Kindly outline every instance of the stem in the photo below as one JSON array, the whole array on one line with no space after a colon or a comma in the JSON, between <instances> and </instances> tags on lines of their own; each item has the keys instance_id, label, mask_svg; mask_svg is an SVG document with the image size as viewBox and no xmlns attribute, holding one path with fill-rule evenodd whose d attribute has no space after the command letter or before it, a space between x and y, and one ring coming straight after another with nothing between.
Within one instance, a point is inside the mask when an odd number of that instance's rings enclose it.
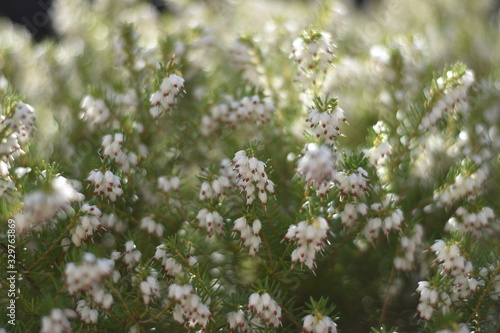
<instances>
[{"instance_id":1,"label":"stem","mask_svg":"<svg viewBox=\"0 0 500 333\"><path fill-rule=\"evenodd\" d=\"M387 311L387 309L390 299L391 299L390 294L387 289L385 297L379 322L379 327L383 327L382 326L384 322ZM390 274L389 281L387 287L388 289L391 284L395 276L395 272L396 270L394 265L392 265L392 268ZM397 250L396 248L396 253L397 253L399 249L399 245Z\"/></svg>"},{"instance_id":2,"label":"stem","mask_svg":"<svg viewBox=\"0 0 500 333\"><path fill-rule=\"evenodd\" d=\"M170 304L168 304L157 314L153 317L149 319L140 321L138 323L142 324L146 323L151 322L159 318L170 306Z\"/></svg>"},{"instance_id":3,"label":"stem","mask_svg":"<svg viewBox=\"0 0 500 333\"><path fill-rule=\"evenodd\" d=\"M66 227L64 231L61 234L45 252L42 256L38 258L35 262L28 267L27 272L32 271L33 268L40 262L45 259L48 255L55 247L60 246L61 241L66 235L78 220L79 215L76 215L73 219Z\"/></svg>"},{"instance_id":4,"label":"stem","mask_svg":"<svg viewBox=\"0 0 500 333\"><path fill-rule=\"evenodd\" d=\"M262 239L266 247L268 254L268 255L270 262L270 266L274 268L274 261L272 255L271 248L265 233L261 233L262 237Z\"/></svg>"},{"instance_id":5,"label":"stem","mask_svg":"<svg viewBox=\"0 0 500 333\"><path fill-rule=\"evenodd\" d=\"M288 316L293 323L293 324L299 328L301 328L301 326L297 321L295 318L295 316L286 308L280 304L278 304L282 309Z\"/></svg>"},{"instance_id":6,"label":"stem","mask_svg":"<svg viewBox=\"0 0 500 333\"><path fill-rule=\"evenodd\" d=\"M115 294L123 306L127 314L130 319L134 319L135 318L132 313L128 306L127 302L125 301L120 293L114 286L112 283L107 282L106 284L111 291Z\"/></svg>"},{"instance_id":7,"label":"stem","mask_svg":"<svg viewBox=\"0 0 500 333\"><path fill-rule=\"evenodd\" d=\"M489 292L492 286L495 281L492 277L488 282L485 288L478 301L474 310L469 317L467 321L467 323L471 322L477 315L478 317L479 310L481 306ZM492 276L493 277L494 277L500 274L500 264L498 264Z\"/></svg>"}]
</instances>

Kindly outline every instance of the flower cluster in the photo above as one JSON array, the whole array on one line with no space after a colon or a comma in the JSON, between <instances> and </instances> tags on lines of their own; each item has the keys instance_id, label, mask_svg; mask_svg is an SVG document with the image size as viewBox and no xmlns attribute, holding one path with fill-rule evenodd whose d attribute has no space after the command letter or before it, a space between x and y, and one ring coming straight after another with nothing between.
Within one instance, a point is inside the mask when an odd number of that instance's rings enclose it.
<instances>
[{"instance_id":1,"label":"flower cluster","mask_svg":"<svg viewBox=\"0 0 500 333\"><path fill-rule=\"evenodd\" d=\"M339 125L340 121L346 122L346 119L344 115L344 111L334 103L334 104L327 103L325 109L319 108L314 108L309 110L308 116L306 120L309 124L310 128L314 130L314 135L319 139L323 140L329 144L334 144L337 137L341 135Z\"/></svg>"},{"instance_id":2,"label":"flower cluster","mask_svg":"<svg viewBox=\"0 0 500 333\"><path fill-rule=\"evenodd\" d=\"M161 238L163 235L164 230L164 226L160 223L156 223L152 218L148 217L145 217L141 219L140 229L142 230L146 230L150 235L154 233L157 237Z\"/></svg>"},{"instance_id":3,"label":"flower cluster","mask_svg":"<svg viewBox=\"0 0 500 333\"><path fill-rule=\"evenodd\" d=\"M435 252L436 256L435 260L439 265L440 271L442 275L449 275L453 280L453 297L463 299L469 296L470 294L475 292L479 282L474 278L470 277L473 269L472 263L468 261L460 254L460 250L457 244L447 244L442 240L438 240L430 247L430 251Z\"/></svg>"},{"instance_id":4,"label":"flower cluster","mask_svg":"<svg viewBox=\"0 0 500 333\"><path fill-rule=\"evenodd\" d=\"M131 169L131 167L136 167L138 163L137 156L134 152L125 153L122 149L124 138L123 133L116 133L114 136L110 135L105 135L102 140L101 149L103 150L102 154L103 158L107 156L114 159L116 163L120 166L123 172L128 173Z\"/></svg>"},{"instance_id":5,"label":"flower cluster","mask_svg":"<svg viewBox=\"0 0 500 333\"><path fill-rule=\"evenodd\" d=\"M89 184L94 185L94 196L104 195L108 199L115 203L117 197L121 197L123 194L120 177L114 174L109 170L104 173L102 171L92 170L86 180Z\"/></svg>"},{"instance_id":6,"label":"flower cluster","mask_svg":"<svg viewBox=\"0 0 500 333\"><path fill-rule=\"evenodd\" d=\"M199 220L198 229L206 229L207 235L209 238L213 236L214 232L220 236L223 236L224 225L222 216L216 211L210 211L206 208L202 208L198 213L195 219L197 222Z\"/></svg>"},{"instance_id":7,"label":"flower cluster","mask_svg":"<svg viewBox=\"0 0 500 333\"><path fill-rule=\"evenodd\" d=\"M456 176L454 182L438 191L434 194L434 199L438 202L448 207L454 204L459 200L478 193L482 188L483 183L486 181L489 173L486 168L479 168L476 172L472 173L467 172L463 172Z\"/></svg>"},{"instance_id":8,"label":"flower cluster","mask_svg":"<svg viewBox=\"0 0 500 333\"><path fill-rule=\"evenodd\" d=\"M313 315L309 314L303 318L303 324L302 333L326 333L330 332L337 333L336 324L330 317L321 315Z\"/></svg>"},{"instance_id":9,"label":"flower cluster","mask_svg":"<svg viewBox=\"0 0 500 333\"><path fill-rule=\"evenodd\" d=\"M82 193L77 192L68 180L61 176L57 176L50 181L50 192L40 190L36 190L26 195L24 201L23 212L15 215L16 229L20 232L28 232L32 227L36 227L44 223L48 223L55 217L58 212L70 209L71 202L75 202L82 201L84 197ZM43 180L46 174L45 170L40 178Z\"/></svg>"},{"instance_id":10,"label":"flower cluster","mask_svg":"<svg viewBox=\"0 0 500 333\"><path fill-rule=\"evenodd\" d=\"M429 321L434 313L435 309L440 309L443 314L448 313L452 305L452 301L449 295L445 292L441 292L434 286L429 283L429 281L420 281L416 290L420 295L419 302L417 308L417 312L422 319Z\"/></svg>"},{"instance_id":11,"label":"flower cluster","mask_svg":"<svg viewBox=\"0 0 500 333\"><path fill-rule=\"evenodd\" d=\"M345 196L349 195L355 197L363 197L365 193L368 189L370 182L367 171L360 167L358 167L356 171L351 173L341 172L336 173L336 180L341 195Z\"/></svg>"},{"instance_id":12,"label":"flower cluster","mask_svg":"<svg viewBox=\"0 0 500 333\"><path fill-rule=\"evenodd\" d=\"M156 247L156 251L154 256L153 261L161 260L161 264L164 270L164 272L168 277L173 278L183 273L183 266L174 258L172 256L168 251L167 253L167 248L164 243ZM187 258L189 266L194 266L197 262L197 258L194 256L188 255Z\"/></svg>"},{"instance_id":13,"label":"flower cluster","mask_svg":"<svg viewBox=\"0 0 500 333\"><path fill-rule=\"evenodd\" d=\"M164 272L168 277L173 278L183 272L183 266L174 259L167 251L165 244L161 244L156 247L156 251L153 259L154 261L161 260L161 264L164 270Z\"/></svg>"},{"instance_id":14,"label":"flower cluster","mask_svg":"<svg viewBox=\"0 0 500 333\"><path fill-rule=\"evenodd\" d=\"M490 298L496 301L500 301L500 274L498 274L498 271L495 271L496 267L492 265L493 266L487 267L483 267L479 272L479 281L481 285L484 285L485 281L491 281L491 287ZM498 268L498 261L497 263L496 262Z\"/></svg>"},{"instance_id":15,"label":"flower cluster","mask_svg":"<svg viewBox=\"0 0 500 333\"><path fill-rule=\"evenodd\" d=\"M458 231L463 234L467 233L477 238L480 238L484 230L490 230L490 223L496 218L493 210L489 207L484 207L476 212L472 212L468 211L464 206L459 206L455 212L453 217L448 220L446 225L445 230L450 231Z\"/></svg>"},{"instance_id":16,"label":"flower cluster","mask_svg":"<svg viewBox=\"0 0 500 333\"><path fill-rule=\"evenodd\" d=\"M83 111L84 116L89 120L92 127L97 124L105 123L109 120L111 113L105 102L101 99L97 99L87 94L83 99L81 103L81 107Z\"/></svg>"},{"instance_id":17,"label":"flower cluster","mask_svg":"<svg viewBox=\"0 0 500 333\"><path fill-rule=\"evenodd\" d=\"M213 106L210 110L210 115L204 115L202 118L202 126L201 131L204 136L210 136L221 127L225 126L234 127L244 123L259 124L268 122L275 110L275 106L272 102L262 98L258 95L254 95L250 97L243 97L240 101L235 100L230 96L227 95L223 97L224 101L221 103Z\"/></svg>"},{"instance_id":18,"label":"flower cluster","mask_svg":"<svg viewBox=\"0 0 500 333\"><path fill-rule=\"evenodd\" d=\"M468 91L475 81L473 72L469 70L463 71L459 71L449 70L445 76L438 78L436 82L437 88L440 93L436 98L431 110L423 117L419 126L419 130L423 132L431 129L435 127L438 121L444 118L446 114L451 113L456 107L457 103L466 100Z\"/></svg>"},{"instance_id":19,"label":"flower cluster","mask_svg":"<svg viewBox=\"0 0 500 333\"><path fill-rule=\"evenodd\" d=\"M326 146L319 146L313 143L309 143L306 147L303 155L298 161L296 170L297 174L303 176L306 184L310 186L314 185L319 195L322 196L329 192L332 183L335 179L336 173L336 169L335 164L336 160L332 149Z\"/></svg>"},{"instance_id":20,"label":"flower cluster","mask_svg":"<svg viewBox=\"0 0 500 333\"><path fill-rule=\"evenodd\" d=\"M367 239L372 242L378 238L380 229L382 229L385 235L388 235L391 230L401 231L401 225L404 221L404 218L402 210L394 207L395 201L395 196L392 194L387 194L381 203L374 203L369 207L376 212L379 216L373 218L369 218L364 230L364 234Z\"/></svg>"},{"instance_id":21,"label":"flower cluster","mask_svg":"<svg viewBox=\"0 0 500 333\"><path fill-rule=\"evenodd\" d=\"M22 102L18 102L12 113L10 117L6 118L2 114L2 118L0 118L0 130L3 130L5 128L9 128L13 130L9 137L16 139L20 142L26 142L34 128L34 124L35 118L34 110L32 106Z\"/></svg>"},{"instance_id":22,"label":"flower cluster","mask_svg":"<svg viewBox=\"0 0 500 333\"><path fill-rule=\"evenodd\" d=\"M247 309L252 312L256 312L257 317L269 327L276 328L280 326L282 318L281 311L282 313L281 307L277 303L267 292L266 292L261 294L259 293L254 293L250 295L248 303Z\"/></svg>"},{"instance_id":23,"label":"flower cluster","mask_svg":"<svg viewBox=\"0 0 500 333\"><path fill-rule=\"evenodd\" d=\"M159 291L158 282L156 278L152 276L148 276L145 281L141 281L140 285L140 289L142 294L145 305L149 304L152 297L153 296L159 297L160 295Z\"/></svg>"},{"instance_id":24,"label":"flower cluster","mask_svg":"<svg viewBox=\"0 0 500 333\"><path fill-rule=\"evenodd\" d=\"M303 79L303 74L306 74L314 84L317 78L317 74L326 72L328 67L332 63L334 56L334 50L335 46L332 41L331 36L328 32L315 31L313 28L308 31L305 31L300 37L294 40L293 45L292 56L295 62L299 65L301 70L298 74L297 80L302 81Z\"/></svg>"},{"instance_id":25,"label":"flower cluster","mask_svg":"<svg viewBox=\"0 0 500 333\"><path fill-rule=\"evenodd\" d=\"M394 258L394 267L398 270L409 272L413 267L415 263L415 257L417 252L421 251L423 240L424 233L422 225L416 224L411 232L411 237L405 236L401 237L400 244L400 251L403 255L402 257L398 256Z\"/></svg>"},{"instance_id":26,"label":"flower cluster","mask_svg":"<svg viewBox=\"0 0 500 333\"><path fill-rule=\"evenodd\" d=\"M233 185L228 177L220 175L222 176L211 177L211 180L207 179L201 183L199 198L201 201L213 199L217 198L223 195L227 191L225 190L231 189Z\"/></svg>"},{"instance_id":27,"label":"flower cluster","mask_svg":"<svg viewBox=\"0 0 500 333\"><path fill-rule=\"evenodd\" d=\"M246 152L243 150L239 150L235 155L232 161L234 169L237 173L238 182L237 184L241 189L246 191L247 206L251 205L255 199L255 192L258 191L258 196L263 205L267 205L267 192L274 195L274 184L268 177L265 171L265 163L254 157L248 157Z\"/></svg>"},{"instance_id":28,"label":"flower cluster","mask_svg":"<svg viewBox=\"0 0 500 333\"><path fill-rule=\"evenodd\" d=\"M168 112L170 110L175 106L177 102L177 98L181 93L185 92L184 83L184 79L176 74L172 74L163 80L159 88L159 90L153 93L150 98L150 113L153 118L156 119L164 112Z\"/></svg>"},{"instance_id":29,"label":"flower cluster","mask_svg":"<svg viewBox=\"0 0 500 333\"><path fill-rule=\"evenodd\" d=\"M307 266L310 270L314 270L316 265L316 253L322 251L330 229L327 221L322 217L314 217L305 221L301 221L296 225L292 224L289 228L284 238L286 240L297 243L297 248L291 253L292 265L294 265L298 262Z\"/></svg>"},{"instance_id":30,"label":"flower cluster","mask_svg":"<svg viewBox=\"0 0 500 333\"><path fill-rule=\"evenodd\" d=\"M346 228L351 228L354 224L354 223L358 221L358 216L360 213L363 217L367 217L368 213L368 206L363 203L351 203L347 202L342 210L339 215L341 220L342 225Z\"/></svg>"},{"instance_id":31,"label":"flower cluster","mask_svg":"<svg viewBox=\"0 0 500 333\"><path fill-rule=\"evenodd\" d=\"M373 130L376 136L376 137L371 148L365 151L366 156L369 158L369 163L374 167L380 167L385 165L387 160L392 154L392 147L389 141L389 131L386 124L382 121L378 121L373 127Z\"/></svg>"},{"instance_id":32,"label":"flower cluster","mask_svg":"<svg viewBox=\"0 0 500 333\"><path fill-rule=\"evenodd\" d=\"M83 215L79 219L79 223L75 229L71 230L71 240L75 246L80 247L82 242L88 237L93 237L94 232L103 226L102 225L99 219L103 215L101 211L95 206L91 206L88 204L84 204L80 210Z\"/></svg>"},{"instance_id":33,"label":"flower cluster","mask_svg":"<svg viewBox=\"0 0 500 333\"><path fill-rule=\"evenodd\" d=\"M128 269L131 269L140 259L142 255L140 251L136 249L136 244L132 241L127 241L125 244L125 252L123 253L116 251L113 254L113 259L117 259L122 256L123 256L123 261L126 265Z\"/></svg>"},{"instance_id":34,"label":"flower cluster","mask_svg":"<svg viewBox=\"0 0 500 333\"><path fill-rule=\"evenodd\" d=\"M119 233L123 233L128 227L127 223L119 218L116 214L103 214L100 220L102 225L105 229L114 229L115 232Z\"/></svg>"},{"instance_id":35,"label":"flower cluster","mask_svg":"<svg viewBox=\"0 0 500 333\"><path fill-rule=\"evenodd\" d=\"M175 176L169 178L165 176L160 176L157 181L158 185L158 189L165 193L169 193L171 191L179 191L180 181L179 177Z\"/></svg>"},{"instance_id":36,"label":"flower cluster","mask_svg":"<svg viewBox=\"0 0 500 333\"><path fill-rule=\"evenodd\" d=\"M69 309L63 309L55 308L51 310L50 316L42 316L40 333L65 333L72 332L72 328L69 319L75 318L76 314L73 310Z\"/></svg>"},{"instance_id":37,"label":"flower cluster","mask_svg":"<svg viewBox=\"0 0 500 333\"><path fill-rule=\"evenodd\" d=\"M234 221L233 233L240 232L240 240L243 242L243 246L249 248L249 256L254 256L258 250L261 243L261 239L259 235L260 230L262 225L260 220L256 219L253 221L252 225L248 225L246 217L241 217Z\"/></svg>"},{"instance_id":38,"label":"flower cluster","mask_svg":"<svg viewBox=\"0 0 500 333\"><path fill-rule=\"evenodd\" d=\"M232 332L247 333L250 331L248 323L246 319L245 318L245 314L243 310L240 309L236 311L229 312L227 316L227 322L231 333Z\"/></svg>"},{"instance_id":39,"label":"flower cluster","mask_svg":"<svg viewBox=\"0 0 500 333\"><path fill-rule=\"evenodd\" d=\"M89 324L97 325L98 317L99 314L97 310L98 309L92 308L87 304L87 301L82 299L82 300L78 301L76 311L80 318L82 323Z\"/></svg>"},{"instance_id":40,"label":"flower cluster","mask_svg":"<svg viewBox=\"0 0 500 333\"><path fill-rule=\"evenodd\" d=\"M194 293L192 285L190 284L179 285L175 283L170 285L168 291L168 299L176 302L176 303L173 315L175 320L182 324L187 323L187 327L190 329L194 329L198 324L204 331L212 314L208 306L204 304L198 295Z\"/></svg>"},{"instance_id":41,"label":"flower cluster","mask_svg":"<svg viewBox=\"0 0 500 333\"><path fill-rule=\"evenodd\" d=\"M85 253L82 264L78 265L71 263L67 263L65 270L66 283L69 294L73 296L80 292L84 292L88 296L93 298L95 304L101 306L105 311L109 310L113 302L113 298L111 294L106 292L102 285L102 281L107 277L114 273L114 261L110 259L97 259L92 253Z\"/></svg>"}]
</instances>

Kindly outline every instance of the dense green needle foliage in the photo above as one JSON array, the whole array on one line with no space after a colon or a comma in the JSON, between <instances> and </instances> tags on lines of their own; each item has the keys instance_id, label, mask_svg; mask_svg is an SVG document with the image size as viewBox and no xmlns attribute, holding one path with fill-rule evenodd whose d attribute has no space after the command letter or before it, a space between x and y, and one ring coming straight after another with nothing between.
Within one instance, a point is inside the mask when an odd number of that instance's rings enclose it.
<instances>
[{"instance_id":1,"label":"dense green needle foliage","mask_svg":"<svg viewBox=\"0 0 500 333\"><path fill-rule=\"evenodd\" d=\"M0 303L0 332L370 332L496 332L500 330L499 172L500 134L500 87L498 22L486 20L487 0L470 3L386 0L361 13L343 1L175 1L162 16L143 1L55 1L53 13L60 39L36 44L7 22L0 22Z\"/></svg>"}]
</instances>

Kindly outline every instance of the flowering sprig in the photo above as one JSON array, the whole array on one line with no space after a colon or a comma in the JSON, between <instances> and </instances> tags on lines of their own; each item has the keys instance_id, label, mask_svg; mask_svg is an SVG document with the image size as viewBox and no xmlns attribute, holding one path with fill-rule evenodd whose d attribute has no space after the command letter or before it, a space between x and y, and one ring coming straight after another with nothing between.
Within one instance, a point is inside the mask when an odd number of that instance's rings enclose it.
<instances>
[{"instance_id":1,"label":"flowering sprig","mask_svg":"<svg viewBox=\"0 0 500 333\"><path fill-rule=\"evenodd\" d=\"M297 163L297 174L303 177L308 186L314 186L318 194L322 196L329 192L331 187L336 179L336 155L329 146L320 146L314 143L309 143L305 148L302 156Z\"/></svg>"},{"instance_id":2,"label":"flowering sprig","mask_svg":"<svg viewBox=\"0 0 500 333\"><path fill-rule=\"evenodd\" d=\"M98 196L102 195L116 204L117 197L121 197L124 193L121 185L121 181L120 177L114 174L109 170L104 172L97 170L92 170L87 178L87 181L89 184L94 186L94 196Z\"/></svg>"},{"instance_id":3,"label":"flowering sprig","mask_svg":"<svg viewBox=\"0 0 500 333\"><path fill-rule=\"evenodd\" d=\"M320 97L316 96L314 99L314 107L309 110L306 120L310 125L311 130L313 130L315 137L322 142L333 145L341 134L340 129L340 120L347 124L343 109L338 106L338 100L335 98L326 98L323 102Z\"/></svg>"},{"instance_id":4,"label":"flowering sprig","mask_svg":"<svg viewBox=\"0 0 500 333\"><path fill-rule=\"evenodd\" d=\"M312 272L316 267L316 253L323 250L330 228L325 218L317 216L319 217L312 217L306 220L300 222L296 225L292 224L289 228L284 238L286 240L297 243L297 249L293 250L292 255L291 253L292 266L294 266L299 262L306 265Z\"/></svg>"},{"instance_id":5,"label":"flowering sprig","mask_svg":"<svg viewBox=\"0 0 500 333\"><path fill-rule=\"evenodd\" d=\"M109 157L114 160L117 165L120 166L121 170L125 173L129 172L138 165L138 158L136 154L132 152L125 153L122 148L124 141L124 137L122 133L117 133L113 136L108 134L104 136L102 142L101 147L102 151L101 158Z\"/></svg>"},{"instance_id":6,"label":"flowering sprig","mask_svg":"<svg viewBox=\"0 0 500 333\"><path fill-rule=\"evenodd\" d=\"M235 100L232 96L227 95L223 97L222 103L214 105L210 109L210 114L202 116L201 123L201 133L205 136L209 137L222 127L229 127L234 129L238 129L245 125L252 124L260 125L269 122L275 111L275 107L273 103L259 94L244 97L239 100Z\"/></svg>"},{"instance_id":7,"label":"flowering sprig","mask_svg":"<svg viewBox=\"0 0 500 333\"><path fill-rule=\"evenodd\" d=\"M302 332L305 333L326 333L330 332L335 333L337 332L337 324L328 316L335 310L335 306L328 306L328 299L322 297L317 301L310 297L310 303L307 304L309 314L302 319L303 323Z\"/></svg>"},{"instance_id":8,"label":"flowering sprig","mask_svg":"<svg viewBox=\"0 0 500 333\"><path fill-rule=\"evenodd\" d=\"M233 233L239 233L241 242L244 247L249 248L249 256L254 256L258 252L261 242L261 238L259 235L262 225L261 221L258 219L254 220L251 225L247 222L247 218L244 216L234 220Z\"/></svg>"},{"instance_id":9,"label":"flowering sprig","mask_svg":"<svg viewBox=\"0 0 500 333\"><path fill-rule=\"evenodd\" d=\"M164 78L160 85L159 89L152 94L150 98L150 113L153 118L156 119L162 114L172 109L177 103L177 97L183 93L185 93L184 83L184 79L180 76L176 74L170 74L168 77Z\"/></svg>"},{"instance_id":10,"label":"flowering sprig","mask_svg":"<svg viewBox=\"0 0 500 333\"><path fill-rule=\"evenodd\" d=\"M265 170L266 165L264 162L260 161L254 156L250 155L244 150L239 150L235 155L232 161L233 168L237 173L237 186L246 192L246 198L247 206L251 205L256 198L255 193L256 192L259 199L264 206L267 204L268 194L274 194L274 183L269 179Z\"/></svg>"},{"instance_id":11,"label":"flowering sprig","mask_svg":"<svg viewBox=\"0 0 500 333\"><path fill-rule=\"evenodd\" d=\"M254 293L249 296L247 308L250 312L255 312L257 317L262 322L268 327L277 328L281 325L282 315L281 317L282 309L276 302L266 291L262 293Z\"/></svg>"},{"instance_id":12,"label":"flowering sprig","mask_svg":"<svg viewBox=\"0 0 500 333\"><path fill-rule=\"evenodd\" d=\"M297 76L297 81L308 81L315 85L317 84L319 74L323 74L327 71L328 67L333 62L335 45L333 44L331 34L313 27L308 28L310 29L304 31L298 38L293 41L292 58L299 66L300 70Z\"/></svg>"},{"instance_id":13,"label":"flowering sprig","mask_svg":"<svg viewBox=\"0 0 500 333\"><path fill-rule=\"evenodd\" d=\"M187 329L193 329L198 325L203 331L207 326L208 322L212 316L210 309L207 304L203 303L200 297L195 292L191 284L187 284L179 285L174 283L169 286L168 293L168 299L175 302L175 306L173 315L175 320L182 324L186 324Z\"/></svg>"}]
</instances>

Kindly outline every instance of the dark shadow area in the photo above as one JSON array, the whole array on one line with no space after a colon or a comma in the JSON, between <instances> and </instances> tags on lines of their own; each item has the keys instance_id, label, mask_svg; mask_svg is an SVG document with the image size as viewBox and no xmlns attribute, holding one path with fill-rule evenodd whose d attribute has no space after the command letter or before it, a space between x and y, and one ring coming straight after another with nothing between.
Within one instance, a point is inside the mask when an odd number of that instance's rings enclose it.
<instances>
[{"instance_id":1,"label":"dark shadow area","mask_svg":"<svg viewBox=\"0 0 500 333\"><path fill-rule=\"evenodd\" d=\"M26 0L16 1L4 0L0 2L0 16L8 17L13 22L25 26L32 35L34 40L38 42L46 38L57 38L57 37L50 14L50 10L52 6L53 0ZM162 0L146 0L149 2L161 13L169 12L170 8L168 1ZM91 2L93 0L87 0Z\"/></svg>"}]
</instances>

